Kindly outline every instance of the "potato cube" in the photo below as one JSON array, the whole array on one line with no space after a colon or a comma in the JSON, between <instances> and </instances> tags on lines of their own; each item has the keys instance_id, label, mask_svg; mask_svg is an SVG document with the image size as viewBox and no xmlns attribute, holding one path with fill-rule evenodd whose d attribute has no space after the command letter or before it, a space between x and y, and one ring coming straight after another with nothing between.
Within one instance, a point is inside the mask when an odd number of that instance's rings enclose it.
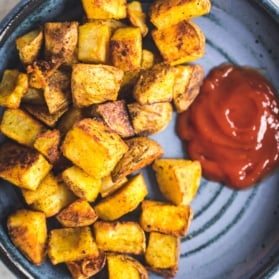
<instances>
[{"instance_id":1,"label":"potato cube","mask_svg":"<svg viewBox=\"0 0 279 279\"><path fill-rule=\"evenodd\" d=\"M43 130L43 126L37 121L24 111L20 109L6 109L3 114L2 119L0 126L0 131L6 136L12 139L21 144L32 147L36 138Z\"/></svg>"},{"instance_id":2,"label":"potato cube","mask_svg":"<svg viewBox=\"0 0 279 279\"><path fill-rule=\"evenodd\" d=\"M125 71L130 71L138 69L141 67L142 55L142 38L140 29L136 27L123 27L125 28L120 28L115 31L112 36L110 42L111 60L113 65Z\"/></svg>"},{"instance_id":3,"label":"potato cube","mask_svg":"<svg viewBox=\"0 0 279 279\"><path fill-rule=\"evenodd\" d=\"M114 192L120 188L128 181L127 177L121 177L119 180L113 181L111 175L107 176L102 179L101 189L100 190L101 197L105 197L109 195Z\"/></svg>"},{"instance_id":4,"label":"potato cube","mask_svg":"<svg viewBox=\"0 0 279 279\"><path fill-rule=\"evenodd\" d=\"M136 83L133 91L133 95L137 102L142 105L146 104L150 104L160 102L168 102L172 100L173 94L173 89L175 77L175 73L174 69L170 66L161 62L160 64L156 64L151 68L144 71L140 76Z\"/></svg>"},{"instance_id":5,"label":"potato cube","mask_svg":"<svg viewBox=\"0 0 279 279\"><path fill-rule=\"evenodd\" d=\"M27 189L34 190L38 187L42 179L48 174L52 167L47 161L40 153L33 149L28 148L11 142L7 142L0 145L0 177L10 182L19 187Z\"/></svg>"},{"instance_id":6,"label":"potato cube","mask_svg":"<svg viewBox=\"0 0 279 279\"><path fill-rule=\"evenodd\" d=\"M112 221L117 219L123 216L137 208L147 194L148 192L146 183L143 175L140 173L134 177L129 180L123 187L116 192L109 196L103 199L94 207L97 214L101 219L108 221Z\"/></svg>"},{"instance_id":7,"label":"potato cube","mask_svg":"<svg viewBox=\"0 0 279 279\"><path fill-rule=\"evenodd\" d=\"M2 79L0 85L0 106L17 109L19 107L21 102L22 97L27 93L28 89L28 76L24 73L22 73L17 70L8 70L8 69L4 71Z\"/></svg>"},{"instance_id":8,"label":"potato cube","mask_svg":"<svg viewBox=\"0 0 279 279\"><path fill-rule=\"evenodd\" d=\"M128 221L124 222L111 222L97 221L93 226L96 243L101 250L106 251L123 253L139 255L144 253L146 246L145 237L145 233L137 222Z\"/></svg>"},{"instance_id":9,"label":"potato cube","mask_svg":"<svg viewBox=\"0 0 279 279\"><path fill-rule=\"evenodd\" d=\"M173 25L181 21L200 16L204 15L210 12L211 4L210 0L188 0L184 1L178 0L171 0L167 1L163 0L155 0L150 7L149 12L151 22L159 29L169 26Z\"/></svg>"},{"instance_id":10,"label":"potato cube","mask_svg":"<svg viewBox=\"0 0 279 279\"><path fill-rule=\"evenodd\" d=\"M45 105L45 102L43 94L43 90L41 89L36 88L32 87L29 87L25 95L24 94L21 100L23 104L28 104L41 105Z\"/></svg>"},{"instance_id":11,"label":"potato cube","mask_svg":"<svg viewBox=\"0 0 279 279\"><path fill-rule=\"evenodd\" d=\"M76 64L73 66L72 79L71 83L72 87L73 101L75 106L79 107L83 107L108 101L113 101L117 99L118 94L123 76L123 72L122 70L112 66L99 64L95 65L89 64Z\"/></svg>"},{"instance_id":12,"label":"potato cube","mask_svg":"<svg viewBox=\"0 0 279 279\"><path fill-rule=\"evenodd\" d=\"M155 172L157 182L160 190L164 197L168 200L177 205L181 204L188 205L194 198L196 194L200 184L201 178L201 166L200 162L196 161L187 160L181 159L177 159L163 158L161 159L155 160L152 167Z\"/></svg>"},{"instance_id":13,"label":"potato cube","mask_svg":"<svg viewBox=\"0 0 279 279\"><path fill-rule=\"evenodd\" d=\"M154 53L146 49L143 49L142 52L142 61L141 68L144 69L148 69L152 67L153 65L154 67L155 62L155 58Z\"/></svg>"},{"instance_id":14,"label":"potato cube","mask_svg":"<svg viewBox=\"0 0 279 279\"><path fill-rule=\"evenodd\" d=\"M205 52L205 38L204 34L198 25L191 21L182 21L177 24L165 27L161 29L157 29L153 30L152 35L153 39L161 54L165 62L166 62L172 65L176 65L191 62L202 57Z\"/></svg>"},{"instance_id":15,"label":"potato cube","mask_svg":"<svg viewBox=\"0 0 279 279\"><path fill-rule=\"evenodd\" d=\"M8 217L7 225L8 229L8 233L11 239L14 244L33 264L38 265L42 264L45 258L45 254L47 242L47 231L46 218L44 213L38 211L34 211L25 209L19 209Z\"/></svg>"},{"instance_id":16,"label":"potato cube","mask_svg":"<svg viewBox=\"0 0 279 279\"><path fill-rule=\"evenodd\" d=\"M101 123L93 119L86 118L80 121L68 132L62 146L62 150L65 157L81 168L87 173L98 179L109 175L117 163L126 152L129 149L120 136Z\"/></svg>"},{"instance_id":17,"label":"potato cube","mask_svg":"<svg viewBox=\"0 0 279 279\"><path fill-rule=\"evenodd\" d=\"M80 227L78 228L70 228L54 229L50 231L48 249L48 255L50 259L52 264L56 265L56 264L68 262L81 260L89 256L96 257L99 255L99 250L94 240L93 236L89 227Z\"/></svg>"},{"instance_id":18,"label":"potato cube","mask_svg":"<svg viewBox=\"0 0 279 279\"><path fill-rule=\"evenodd\" d=\"M173 278L178 270L179 261L180 243L179 238L171 235L163 234L156 232L150 232L149 238L147 247L145 255L145 260L147 264L149 269L150 269L154 272L159 274L165 278Z\"/></svg>"},{"instance_id":19,"label":"potato cube","mask_svg":"<svg viewBox=\"0 0 279 279\"><path fill-rule=\"evenodd\" d=\"M142 210L140 218L140 223L142 227L146 232L150 232L155 231L176 236L186 236L189 227L193 217L193 211L190 206L180 205L178 206L162 202L151 200L146 200L142 202Z\"/></svg>"}]
</instances>

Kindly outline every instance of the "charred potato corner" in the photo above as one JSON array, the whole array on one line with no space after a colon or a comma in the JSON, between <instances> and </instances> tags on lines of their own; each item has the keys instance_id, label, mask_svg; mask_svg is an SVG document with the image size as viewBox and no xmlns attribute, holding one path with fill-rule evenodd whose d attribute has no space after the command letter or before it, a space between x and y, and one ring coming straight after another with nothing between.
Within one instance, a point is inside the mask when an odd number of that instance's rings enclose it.
<instances>
[{"instance_id":1,"label":"charred potato corner","mask_svg":"<svg viewBox=\"0 0 279 279\"><path fill-rule=\"evenodd\" d=\"M53 265L65 264L74 279L85 279L105 271L110 279L121 278L124 268L127 273L125 278L149 278L148 271L154 272L166 278L174 277L179 267L179 252L180 238L186 236L194 213L190 205L196 194L201 179L201 168L199 163L180 158L164 158L164 151L159 143L148 137L165 129L175 113L180 113L188 108L197 95L204 76L202 65L191 63L205 54L205 36L199 26L193 22L193 18L210 12L210 0L170 1L154 0L145 13L140 1L110 0L81 0L85 16L80 21L66 22L47 22L16 39L15 43L22 69L7 69L1 74L0 93L0 105L3 109L0 125L0 131L6 138L0 145L0 177L19 189L26 206L7 216L7 228L10 239L26 258L35 265L40 265L48 258ZM148 166L155 174L158 185L148 185L141 170ZM162 201L151 199L148 194L148 187L158 187L162 194ZM146 37L154 43L154 49L148 49L145 45ZM54 218L59 227L53 228L50 223Z\"/></svg>"}]
</instances>

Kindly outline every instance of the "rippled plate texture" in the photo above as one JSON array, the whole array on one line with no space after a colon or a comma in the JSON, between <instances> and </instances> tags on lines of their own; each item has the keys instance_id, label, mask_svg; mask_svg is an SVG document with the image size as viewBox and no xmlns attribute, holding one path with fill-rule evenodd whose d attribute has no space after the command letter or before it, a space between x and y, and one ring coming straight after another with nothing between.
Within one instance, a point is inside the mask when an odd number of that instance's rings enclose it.
<instances>
[{"instance_id":1,"label":"rippled plate texture","mask_svg":"<svg viewBox=\"0 0 279 279\"><path fill-rule=\"evenodd\" d=\"M279 176L278 171L255 187L248 190L237 192L221 185L203 179L198 194L192 204L195 214L188 236L182 242L180 261L180 268L176 278L183 279L225 279L272 278L277 273L279 264ZM253 1L241 0L215 0L210 15L195 19L207 37L206 56L197 62L202 64L207 72L213 67L225 62L255 67L261 71L275 86L279 91L279 27L276 18L277 12L273 10L271 15L270 4L267 12ZM83 11L78 0L23 0L0 25L0 74L6 67L16 67L18 62L13 39L45 21L79 19ZM48 261L39 267L34 267L13 247L7 235L6 225L6 218L9 213L22 206L22 200L16 187L0 180L0 243L3 259L20 277L49 279L58 278L70 278L63 264L52 268ZM153 137L162 145L165 151L165 157L180 157L185 154L183 147L175 133L175 116L168 128L163 132ZM149 198L161 199L160 195L154 186L155 182L153 174L148 169L144 172L150 188ZM106 274L102 273L96 278L106 278ZM160 278L152 274L150 278ZM268 1L258 1L263 3Z\"/></svg>"}]
</instances>

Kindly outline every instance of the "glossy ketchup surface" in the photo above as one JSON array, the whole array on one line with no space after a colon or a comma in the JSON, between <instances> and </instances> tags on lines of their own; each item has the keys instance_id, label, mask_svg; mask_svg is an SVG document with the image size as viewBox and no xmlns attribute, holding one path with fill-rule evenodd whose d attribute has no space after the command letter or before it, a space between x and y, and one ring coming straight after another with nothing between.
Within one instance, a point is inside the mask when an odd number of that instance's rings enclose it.
<instances>
[{"instance_id":1,"label":"glossy ketchup surface","mask_svg":"<svg viewBox=\"0 0 279 279\"><path fill-rule=\"evenodd\" d=\"M233 188L240 189L250 187L260 180L279 165L279 101L271 84L258 72L250 68L226 64L215 68L208 74L201 88L201 92L189 109L178 116L177 123L178 136L185 142L187 152L190 158L201 162L204 176L208 179L221 182Z\"/></svg>"}]
</instances>

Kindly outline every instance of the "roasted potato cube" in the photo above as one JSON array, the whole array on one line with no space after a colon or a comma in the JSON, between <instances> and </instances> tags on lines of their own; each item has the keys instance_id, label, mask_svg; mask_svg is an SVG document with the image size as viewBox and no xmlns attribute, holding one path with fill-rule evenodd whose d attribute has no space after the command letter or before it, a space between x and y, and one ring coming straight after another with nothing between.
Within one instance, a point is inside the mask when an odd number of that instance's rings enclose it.
<instances>
[{"instance_id":1,"label":"roasted potato cube","mask_svg":"<svg viewBox=\"0 0 279 279\"><path fill-rule=\"evenodd\" d=\"M173 94L173 90L175 75L174 69L170 66L161 62L160 64L156 64L151 68L143 71L135 85L133 92L133 95L137 102L142 105L146 104L150 104L160 102L168 102L172 100Z\"/></svg>"},{"instance_id":2,"label":"roasted potato cube","mask_svg":"<svg viewBox=\"0 0 279 279\"><path fill-rule=\"evenodd\" d=\"M164 61L172 65L176 65L191 62L202 57L205 52L205 37L202 31L199 26L192 21L188 21L184 20L174 25L168 26L161 29L156 29L152 31L152 37L162 56Z\"/></svg>"},{"instance_id":3,"label":"roasted potato cube","mask_svg":"<svg viewBox=\"0 0 279 279\"><path fill-rule=\"evenodd\" d=\"M115 222L110 222L98 221L93 224L93 228L96 242L99 249L104 251L115 252L140 255L144 253L146 248L145 233L137 222L128 221L124 222L117 221Z\"/></svg>"},{"instance_id":4,"label":"roasted potato cube","mask_svg":"<svg viewBox=\"0 0 279 279\"><path fill-rule=\"evenodd\" d=\"M82 0L82 4L85 12L88 19L112 19L110 18L118 19L122 19L126 17L126 0Z\"/></svg>"},{"instance_id":5,"label":"roasted potato cube","mask_svg":"<svg viewBox=\"0 0 279 279\"><path fill-rule=\"evenodd\" d=\"M167 1L161 0L157 0L152 3L149 10L150 20L158 29L173 25L181 21L200 16L204 15L210 12L211 4L210 0L188 0L184 1L176 0L171 0Z\"/></svg>"},{"instance_id":6,"label":"roasted potato cube","mask_svg":"<svg viewBox=\"0 0 279 279\"><path fill-rule=\"evenodd\" d=\"M113 101L117 99L118 94L123 76L123 72L122 70L112 66L106 65L78 64L73 65L72 80L72 87L73 101L75 106L79 107L83 107L108 101Z\"/></svg>"},{"instance_id":7,"label":"roasted potato cube","mask_svg":"<svg viewBox=\"0 0 279 279\"><path fill-rule=\"evenodd\" d=\"M109 43L111 35L111 29L109 25L105 23L98 21L94 21L92 22L88 22L84 24L79 26L78 52L78 59L83 62L90 63L101 63L108 64L109 60Z\"/></svg>"},{"instance_id":8,"label":"roasted potato cube","mask_svg":"<svg viewBox=\"0 0 279 279\"><path fill-rule=\"evenodd\" d=\"M2 79L0 85L0 106L17 109L19 107L23 96L27 93L28 89L28 77L25 73L21 73L17 70L8 70L8 69L4 71Z\"/></svg>"},{"instance_id":9,"label":"roasted potato cube","mask_svg":"<svg viewBox=\"0 0 279 279\"><path fill-rule=\"evenodd\" d=\"M42 29L37 29L29 32L21 36L16 39L16 45L20 59L23 64L30 64L34 62L37 58L41 49L43 42L43 33Z\"/></svg>"},{"instance_id":10,"label":"roasted potato cube","mask_svg":"<svg viewBox=\"0 0 279 279\"><path fill-rule=\"evenodd\" d=\"M65 157L81 168L87 173L98 179L109 175L128 148L126 144L121 138L121 137L103 124L93 119L86 118L76 123L72 129L68 132L62 145L62 150Z\"/></svg>"},{"instance_id":11,"label":"roasted potato cube","mask_svg":"<svg viewBox=\"0 0 279 279\"><path fill-rule=\"evenodd\" d=\"M137 208L140 203L141 203L148 192L146 183L143 175L140 173L134 177L129 180L123 187L116 192L109 196L103 199L94 207L97 214L101 219L108 221L112 221L117 219L123 216Z\"/></svg>"},{"instance_id":12,"label":"roasted potato cube","mask_svg":"<svg viewBox=\"0 0 279 279\"><path fill-rule=\"evenodd\" d=\"M173 109L171 104L167 102L161 103L156 103L148 105L141 105L136 102L134 103L128 104L128 110L131 117L132 124L136 135L141 136L147 136L153 134L158 133L165 129L171 120L172 116Z\"/></svg>"},{"instance_id":13,"label":"roasted potato cube","mask_svg":"<svg viewBox=\"0 0 279 279\"><path fill-rule=\"evenodd\" d=\"M11 139L12 139L21 144L32 147L34 142L36 138L43 130L43 126L37 121L24 111L20 109L6 109L3 114L2 119L0 126L0 131L6 136Z\"/></svg>"},{"instance_id":14,"label":"roasted potato cube","mask_svg":"<svg viewBox=\"0 0 279 279\"><path fill-rule=\"evenodd\" d=\"M154 67L155 62L155 58L154 53L149 50L145 49L143 49L142 52L142 59L141 68L144 69L148 69L152 67L153 65Z\"/></svg>"},{"instance_id":15,"label":"roasted potato cube","mask_svg":"<svg viewBox=\"0 0 279 279\"><path fill-rule=\"evenodd\" d=\"M38 211L34 211L25 209L19 209L8 217L7 225L8 229L8 233L11 239L14 244L33 264L38 265L42 264L45 258L46 247L47 243L47 231L46 218L44 213Z\"/></svg>"},{"instance_id":16,"label":"roasted potato cube","mask_svg":"<svg viewBox=\"0 0 279 279\"><path fill-rule=\"evenodd\" d=\"M91 202L95 201L99 193L101 186L101 179L97 179L94 177L89 175L77 166L72 166L63 171L62 176L63 180L76 196L82 199L84 199L90 202Z\"/></svg>"},{"instance_id":17,"label":"roasted potato cube","mask_svg":"<svg viewBox=\"0 0 279 279\"><path fill-rule=\"evenodd\" d=\"M29 190L23 189L22 194L27 204L29 204L33 209L44 212L47 218L53 216L59 212L63 208L71 203L76 198L71 191L67 188L65 184L63 183L56 177L53 174L49 173L42 181L38 187L34 190Z\"/></svg>"},{"instance_id":18,"label":"roasted potato cube","mask_svg":"<svg viewBox=\"0 0 279 279\"><path fill-rule=\"evenodd\" d=\"M193 211L190 206L182 205L177 206L172 204L151 200L146 200L142 202L142 210L140 218L140 223L142 227L146 232L150 232L155 231L176 236L186 236L189 227L193 217Z\"/></svg>"},{"instance_id":19,"label":"roasted potato cube","mask_svg":"<svg viewBox=\"0 0 279 279\"><path fill-rule=\"evenodd\" d=\"M128 146L128 150L116 165L112 172L112 176L113 182L132 173L143 168L144 167L150 164L156 159L163 155L163 150L157 142L152 139L144 137L136 137L125 141Z\"/></svg>"},{"instance_id":20,"label":"roasted potato cube","mask_svg":"<svg viewBox=\"0 0 279 279\"><path fill-rule=\"evenodd\" d=\"M65 262L78 261L84 259L88 257L99 257L99 250L94 240L93 236L91 232L90 227L79 227L77 228L70 228L54 229L50 231L48 247L48 255L51 261L54 265Z\"/></svg>"},{"instance_id":21,"label":"roasted potato cube","mask_svg":"<svg viewBox=\"0 0 279 279\"><path fill-rule=\"evenodd\" d=\"M109 195L117 190L123 186L128 180L126 177L123 177L116 181L112 181L112 177L110 175L103 178L102 181L100 192L101 197L105 197Z\"/></svg>"},{"instance_id":22,"label":"roasted potato cube","mask_svg":"<svg viewBox=\"0 0 279 279\"><path fill-rule=\"evenodd\" d=\"M10 182L19 187L27 189L34 190L38 187L42 179L48 174L52 167L44 157L40 153L33 149L20 145L11 142L7 142L0 145L0 177Z\"/></svg>"},{"instance_id":23,"label":"roasted potato cube","mask_svg":"<svg viewBox=\"0 0 279 279\"><path fill-rule=\"evenodd\" d=\"M41 89L30 87L29 87L25 95L24 94L21 100L21 102L24 104L44 105L45 105L44 95L43 94L43 90Z\"/></svg>"},{"instance_id":24,"label":"roasted potato cube","mask_svg":"<svg viewBox=\"0 0 279 279\"><path fill-rule=\"evenodd\" d=\"M175 67L176 73L174 86L173 93L173 101L175 108L178 113L182 112L188 109L199 93L201 84L202 84L204 76L204 71L201 65L180 65Z\"/></svg>"},{"instance_id":25,"label":"roasted potato cube","mask_svg":"<svg viewBox=\"0 0 279 279\"><path fill-rule=\"evenodd\" d=\"M142 38L140 29L136 27L123 27L125 28L120 28L115 31L112 36L110 42L111 61L114 66L123 70L124 71L130 71L138 69L141 67L142 55Z\"/></svg>"},{"instance_id":26,"label":"roasted potato cube","mask_svg":"<svg viewBox=\"0 0 279 279\"><path fill-rule=\"evenodd\" d=\"M98 217L95 212L94 208L85 200L81 199L78 199L59 212L56 216L57 220L65 227L79 227L92 225L97 219Z\"/></svg>"},{"instance_id":27,"label":"roasted potato cube","mask_svg":"<svg viewBox=\"0 0 279 279\"><path fill-rule=\"evenodd\" d=\"M138 261L132 257L127 255L112 253L107 254L108 272L109 279L123 279L123 273L125 274L124 277L128 279L147 279L149 278L148 273L144 266Z\"/></svg>"},{"instance_id":28,"label":"roasted potato cube","mask_svg":"<svg viewBox=\"0 0 279 279\"><path fill-rule=\"evenodd\" d=\"M192 160L162 158L154 161L152 167L155 172L157 182L160 190L164 197L168 200L177 205L181 204L188 205L194 198L197 192L201 179L201 165L199 161L190 161Z\"/></svg>"},{"instance_id":29,"label":"roasted potato cube","mask_svg":"<svg viewBox=\"0 0 279 279\"><path fill-rule=\"evenodd\" d=\"M150 269L154 272L159 274L165 278L173 278L178 270L179 261L180 243L179 238L171 235L163 234L156 232L150 232L149 238L147 247L145 255L145 260L147 264L149 269Z\"/></svg>"},{"instance_id":30,"label":"roasted potato cube","mask_svg":"<svg viewBox=\"0 0 279 279\"><path fill-rule=\"evenodd\" d=\"M45 56L48 58L57 57L57 56L61 58L63 63L70 65L77 62L76 52L78 40L78 29L79 23L75 21L69 22L66 21L62 22L46 22L44 25L44 46Z\"/></svg>"}]
</instances>

